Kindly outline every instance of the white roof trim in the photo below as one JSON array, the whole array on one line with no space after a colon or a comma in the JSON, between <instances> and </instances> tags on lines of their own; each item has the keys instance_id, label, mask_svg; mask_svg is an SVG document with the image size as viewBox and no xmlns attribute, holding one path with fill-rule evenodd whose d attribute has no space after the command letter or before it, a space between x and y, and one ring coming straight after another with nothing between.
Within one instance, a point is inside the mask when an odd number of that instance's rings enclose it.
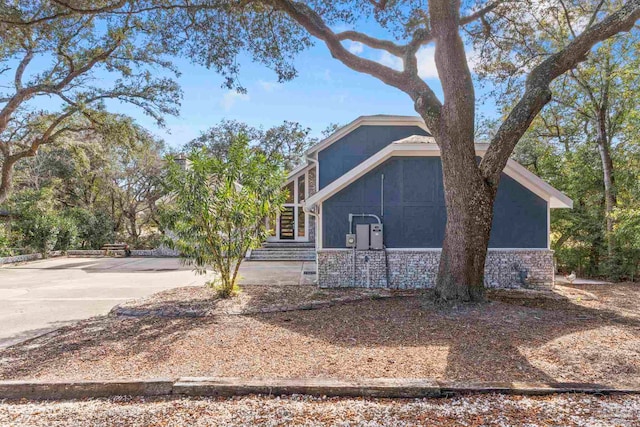
<instances>
[{"instance_id":1,"label":"white roof trim","mask_svg":"<svg viewBox=\"0 0 640 427\"><path fill-rule=\"evenodd\" d=\"M430 133L422 118L418 116L375 115L371 116L361 116L348 124L340 128L328 137L308 149L305 154L308 155L319 152L335 142L353 131L357 128L364 125L375 126L417 126Z\"/></svg>"},{"instance_id":2,"label":"white roof trim","mask_svg":"<svg viewBox=\"0 0 640 427\"><path fill-rule=\"evenodd\" d=\"M305 171L313 165L309 163L303 163L295 168L287 174L286 183L287 181L287 183L300 174Z\"/></svg>"},{"instance_id":3,"label":"white roof trim","mask_svg":"<svg viewBox=\"0 0 640 427\"><path fill-rule=\"evenodd\" d=\"M332 182L307 200L306 205L309 208L327 199L393 156L440 156L440 150L436 144L428 143L407 143L400 140L389 145ZM505 168L504 172L509 176L540 197L549 202L550 208L573 208L573 203L571 199L510 158ZM482 156L486 150L489 144L475 143L476 154Z\"/></svg>"}]
</instances>

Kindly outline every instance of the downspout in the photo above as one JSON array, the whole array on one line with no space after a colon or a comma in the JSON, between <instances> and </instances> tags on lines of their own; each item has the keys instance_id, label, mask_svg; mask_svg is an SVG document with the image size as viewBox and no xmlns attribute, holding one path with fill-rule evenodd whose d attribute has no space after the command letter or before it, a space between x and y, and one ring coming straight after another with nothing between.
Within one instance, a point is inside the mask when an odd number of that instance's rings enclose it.
<instances>
[{"instance_id":1,"label":"downspout","mask_svg":"<svg viewBox=\"0 0 640 427\"><path fill-rule=\"evenodd\" d=\"M318 190L319 174L319 161L311 156L307 155L305 157L307 161L314 164L316 169L315 176L315 192L319 191ZM307 209L306 200L303 206L303 211L305 214L313 216L316 219L314 227L317 227L319 223L318 214L315 210L315 204L311 209ZM316 284L319 278L318 273L318 247L319 243L318 238L318 234L316 231L315 235L316 243L316 259L315 263L316 279Z\"/></svg>"},{"instance_id":2,"label":"downspout","mask_svg":"<svg viewBox=\"0 0 640 427\"><path fill-rule=\"evenodd\" d=\"M390 288L391 286L390 282L388 257L387 248L383 242L383 247L385 263L385 276L387 287ZM384 186L385 176L383 173L381 176L381 197L380 216L384 222ZM383 240L384 243L384 237Z\"/></svg>"},{"instance_id":3,"label":"downspout","mask_svg":"<svg viewBox=\"0 0 640 427\"><path fill-rule=\"evenodd\" d=\"M385 176L383 173L381 176L381 197L380 216L383 220L384 218L384 184Z\"/></svg>"}]
</instances>

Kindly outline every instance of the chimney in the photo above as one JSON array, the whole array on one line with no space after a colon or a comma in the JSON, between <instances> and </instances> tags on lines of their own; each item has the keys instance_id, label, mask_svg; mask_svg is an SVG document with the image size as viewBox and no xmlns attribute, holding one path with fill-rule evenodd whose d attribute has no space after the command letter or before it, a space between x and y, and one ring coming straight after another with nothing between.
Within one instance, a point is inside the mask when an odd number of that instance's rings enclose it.
<instances>
[{"instance_id":1,"label":"chimney","mask_svg":"<svg viewBox=\"0 0 640 427\"><path fill-rule=\"evenodd\" d=\"M186 156L182 153L180 153L174 157L174 161L179 165L182 170L187 170L188 166L188 161Z\"/></svg>"}]
</instances>

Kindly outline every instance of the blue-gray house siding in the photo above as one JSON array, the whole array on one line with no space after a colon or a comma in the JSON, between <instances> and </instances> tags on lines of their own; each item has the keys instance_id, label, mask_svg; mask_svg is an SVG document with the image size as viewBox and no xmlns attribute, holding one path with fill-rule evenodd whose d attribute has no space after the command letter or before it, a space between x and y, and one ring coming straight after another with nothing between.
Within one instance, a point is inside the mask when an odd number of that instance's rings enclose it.
<instances>
[{"instance_id":1,"label":"blue-gray house siding","mask_svg":"<svg viewBox=\"0 0 640 427\"><path fill-rule=\"evenodd\" d=\"M319 169L319 178L318 189L320 190L362 162L394 141L414 135L428 135L428 133L418 126L384 126L362 125L318 153Z\"/></svg>"},{"instance_id":2,"label":"blue-gray house siding","mask_svg":"<svg viewBox=\"0 0 640 427\"><path fill-rule=\"evenodd\" d=\"M446 220L441 161L439 157L393 157L325 201L322 206L323 248L345 248L345 235L349 232L348 213L370 213L381 215L381 177L384 173L384 241L388 248L438 248L442 245ZM489 247L494 248L547 248L547 202L503 173L495 204L493 226ZM338 167L329 168L327 160L324 164L320 159L321 180L325 169L337 172ZM383 130L377 126L376 131Z\"/></svg>"}]
</instances>

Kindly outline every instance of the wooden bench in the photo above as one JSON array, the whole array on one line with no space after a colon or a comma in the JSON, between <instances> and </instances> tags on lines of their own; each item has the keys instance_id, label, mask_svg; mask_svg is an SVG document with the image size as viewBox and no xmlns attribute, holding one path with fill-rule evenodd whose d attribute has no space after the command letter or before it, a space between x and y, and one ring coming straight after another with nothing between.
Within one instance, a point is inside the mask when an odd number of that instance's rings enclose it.
<instances>
[{"instance_id":1,"label":"wooden bench","mask_svg":"<svg viewBox=\"0 0 640 427\"><path fill-rule=\"evenodd\" d=\"M128 244L119 244L115 243L117 244L106 244L101 247L101 251L102 249L104 251L104 255L107 256L111 251L111 253L124 252L124 257L129 257L131 254L131 252Z\"/></svg>"}]
</instances>

